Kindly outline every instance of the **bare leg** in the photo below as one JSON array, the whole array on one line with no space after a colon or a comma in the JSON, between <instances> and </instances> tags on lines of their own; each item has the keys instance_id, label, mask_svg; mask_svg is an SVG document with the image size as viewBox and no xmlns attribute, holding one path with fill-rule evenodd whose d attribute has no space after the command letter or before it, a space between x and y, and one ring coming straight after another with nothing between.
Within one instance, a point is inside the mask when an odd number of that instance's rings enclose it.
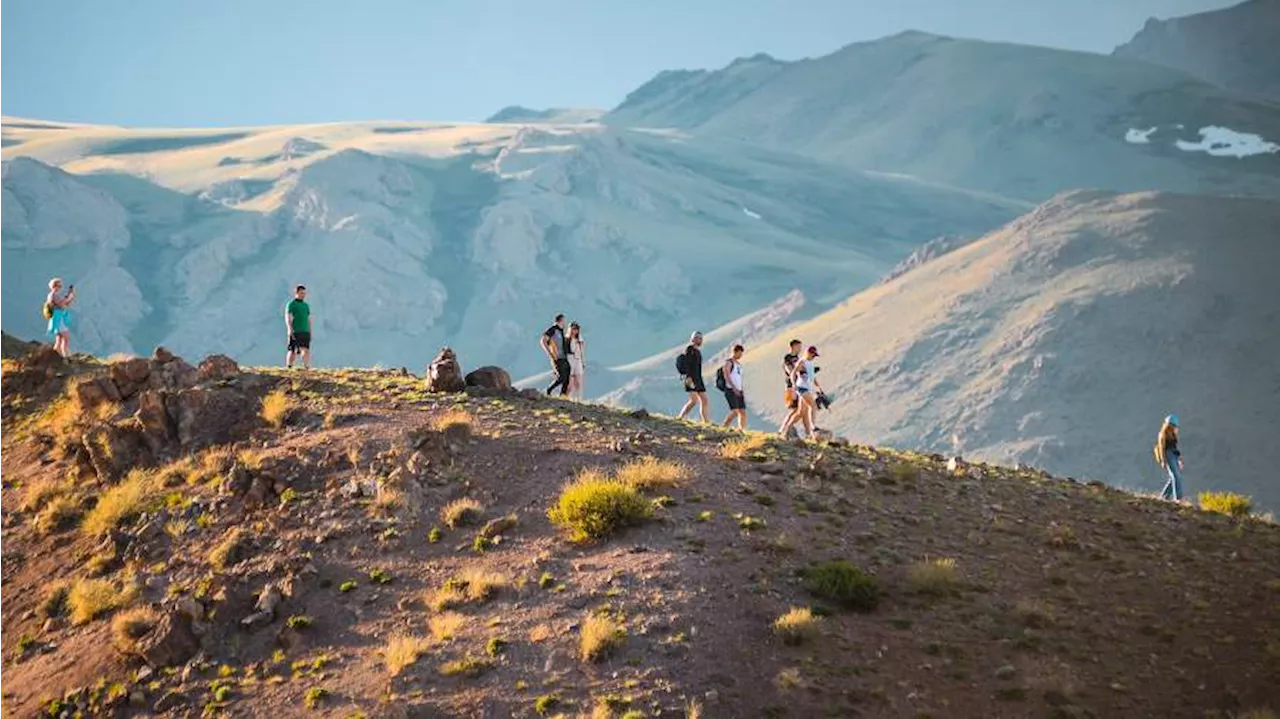
<instances>
[{"instance_id":1,"label":"bare leg","mask_svg":"<svg viewBox=\"0 0 1280 719\"><path fill-rule=\"evenodd\" d=\"M291 349L287 352L286 359L286 368L292 368L294 364L295 358L295 351Z\"/></svg>"},{"instance_id":2,"label":"bare leg","mask_svg":"<svg viewBox=\"0 0 1280 719\"><path fill-rule=\"evenodd\" d=\"M689 393L689 397L678 415L678 419L683 420L692 409L697 401L695 393Z\"/></svg>"},{"instance_id":3,"label":"bare leg","mask_svg":"<svg viewBox=\"0 0 1280 719\"><path fill-rule=\"evenodd\" d=\"M747 429L747 418L745 410L737 410L738 422L739 429L745 432Z\"/></svg>"},{"instance_id":4,"label":"bare leg","mask_svg":"<svg viewBox=\"0 0 1280 719\"><path fill-rule=\"evenodd\" d=\"M699 404L699 412L701 421L704 423L710 422L709 417L710 413L709 406L709 401L707 395L703 392L697 393Z\"/></svg>"},{"instance_id":5,"label":"bare leg","mask_svg":"<svg viewBox=\"0 0 1280 719\"><path fill-rule=\"evenodd\" d=\"M301 352L303 363L305 369L311 369L311 352L310 348L302 348Z\"/></svg>"}]
</instances>

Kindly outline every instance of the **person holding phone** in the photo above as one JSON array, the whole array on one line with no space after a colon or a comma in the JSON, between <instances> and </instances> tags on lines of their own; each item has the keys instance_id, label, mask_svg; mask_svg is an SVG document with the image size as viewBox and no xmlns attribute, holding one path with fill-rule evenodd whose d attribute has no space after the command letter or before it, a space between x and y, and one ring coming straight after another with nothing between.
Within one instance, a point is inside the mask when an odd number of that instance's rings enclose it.
<instances>
[{"instance_id":1,"label":"person holding phone","mask_svg":"<svg viewBox=\"0 0 1280 719\"><path fill-rule=\"evenodd\" d=\"M47 334L53 340L53 349L65 358L69 357L69 308L76 298L74 285L68 286L66 292L61 294L62 286L62 279L55 277L49 281L49 291L44 306L44 315L48 322Z\"/></svg>"}]
</instances>

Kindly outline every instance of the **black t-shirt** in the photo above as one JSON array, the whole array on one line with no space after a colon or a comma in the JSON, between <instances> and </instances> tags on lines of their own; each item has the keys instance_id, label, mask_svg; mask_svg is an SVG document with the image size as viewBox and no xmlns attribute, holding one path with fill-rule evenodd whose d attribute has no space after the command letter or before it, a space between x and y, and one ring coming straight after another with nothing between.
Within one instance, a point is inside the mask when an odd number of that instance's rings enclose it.
<instances>
[{"instance_id":1,"label":"black t-shirt","mask_svg":"<svg viewBox=\"0 0 1280 719\"><path fill-rule=\"evenodd\" d=\"M783 364L784 374L786 378L786 387L790 389L793 385L791 378L791 374L799 358L798 354L788 353L783 357Z\"/></svg>"},{"instance_id":2,"label":"black t-shirt","mask_svg":"<svg viewBox=\"0 0 1280 719\"><path fill-rule=\"evenodd\" d=\"M691 344L686 347L686 363L685 363L686 377L702 377L702 354L698 348Z\"/></svg>"},{"instance_id":3,"label":"black t-shirt","mask_svg":"<svg viewBox=\"0 0 1280 719\"><path fill-rule=\"evenodd\" d=\"M559 342L557 359L566 359L569 354L569 343L564 330L557 325L553 324L544 332L544 336L553 342Z\"/></svg>"}]
</instances>

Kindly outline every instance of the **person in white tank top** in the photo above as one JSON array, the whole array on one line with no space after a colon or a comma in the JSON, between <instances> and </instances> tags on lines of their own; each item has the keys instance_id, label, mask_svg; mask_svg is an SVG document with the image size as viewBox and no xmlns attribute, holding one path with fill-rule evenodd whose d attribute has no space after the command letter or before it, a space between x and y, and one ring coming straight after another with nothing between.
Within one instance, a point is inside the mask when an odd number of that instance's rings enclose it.
<instances>
[{"instance_id":1,"label":"person in white tank top","mask_svg":"<svg viewBox=\"0 0 1280 719\"><path fill-rule=\"evenodd\" d=\"M577 322L572 322L570 326L568 343L569 351L568 357L570 365L569 397L579 400L584 399L586 359L585 341L581 338L581 328Z\"/></svg>"},{"instance_id":2,"label":"person in white tank top","mask_svg":"<svg viewBox=\"0 0 1280 719\"><path fill-rule=\"evenodd\" d=\"M729 412L722 425L726 427L731 426L736 418L738 424L738 428L745 431L747 427L747 420L744 388L742 374L741 359L744 353L744 346L740 344L735 344L732 349L731 357L727 359L721 371L724 377L725 388L724 392L729 408Z\"/></svg>"},{"instance_id":3,"label":"person in white tank top","mask_svg":"<svg viewBox=\"0 0 1280 719\"><path fill-rule=\"evenodd\" d=\"M798 397L797 407L788 417L780 431L780 435L785 438L791 428L798 420L801 424L806 436L811 439L815 437L816 394L822 391L816 377L816 367L812 361L819 356L818 347L809 345L804 355L796 363L791 374L791 380Z\"/></svg>"}]
</instances>

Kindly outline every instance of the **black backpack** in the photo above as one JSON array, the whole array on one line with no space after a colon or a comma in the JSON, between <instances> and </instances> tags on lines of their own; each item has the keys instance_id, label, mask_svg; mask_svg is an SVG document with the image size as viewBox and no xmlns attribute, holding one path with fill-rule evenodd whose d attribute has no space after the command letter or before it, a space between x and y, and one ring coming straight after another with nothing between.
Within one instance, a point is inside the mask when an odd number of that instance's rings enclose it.
<instances>
[{"instance_id":1,"label":"black backpack","mask_svg":"<svg viewBox=\"0 0 1280 719\"><path fill-rule=\"evenodd\" d=\"M724 372L724 367L722 366L717 369L715 376L715 385L716 389L723 392L729 389Z\"/></svg>"},{"instance_id":2,"label":"black backpack","mask_svg":"<svg viewBox=\"0 0 1280 719\"><path fill-rule=\"evenodd\" d=\"M684 377L687 373L687 351L676 356L675 365L680 376Z\"/></svg>"}]
</instances>

